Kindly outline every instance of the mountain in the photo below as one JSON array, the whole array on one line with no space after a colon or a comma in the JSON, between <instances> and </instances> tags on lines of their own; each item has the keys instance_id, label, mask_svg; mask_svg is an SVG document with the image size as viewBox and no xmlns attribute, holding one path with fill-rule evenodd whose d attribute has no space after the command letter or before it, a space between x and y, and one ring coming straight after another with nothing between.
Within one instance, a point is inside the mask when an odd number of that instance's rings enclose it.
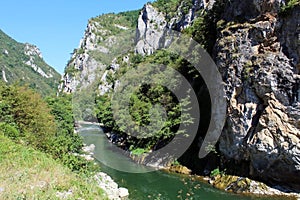
<instances>
[{"instance_id":1,"label":"mountain","mask_svg":"<svg viewBox=\"0 0 300 200\"><path fill-rule=\"evenodd\" d=\"M81 88L86 88L92 84L98 83L102 76L106 68L116 56L128 51L131 43L134 44L134 36L136 23L139 11L131 11L129 12L124 12L117 14L110 13L93 18L89 20L83 39L81 40L78 48L73 50L73 54L67 65L63 78L63 82L60 87L60 90L69 93L75 92ZM122 49L118 48L120 46L124 47Z\"/></svg>"},{"instance_id":2,"label":"mountain","mask_svg":"<svg viewBox=\"0 0 300 200\"><path fill-rule=\"evenodd\" d=\"M0 29L0 79L4 82L11 84L13 83L28 84L30 88L34 89L43 95L48 95L56 92L60 79L60 74L56 71L44 61L41 53L39 49L35 46L27 43L23 44L16 41L7 35Z\"/></svg>"},{"instance_id":3,"label":"mountain","mask_svg":"<svg viewBox=\"0 0 300 200\"><path fill-rule=\"evenodd\" d=\"M158 63L172 66L179 70L191 84L199 100L201 121L197 135L191 146L178 161L191 169L196 173L204 174L218 167L226 169L228 173L254 178L275 185L279 185L288 190L300 191L300 183L300 84L300 47L299 43L300 33L300 8L299 1L265 0L261 1L249 0L158 0L152 3L147 3L137 15L133 13L129 19L127 14L107 14L90 20L79 48L75 51L65 71L61 92L75 93L86 88L94 91L97 104L95 110L91 111L92 107L86 108L83 113L97 113L97 118L114 132L113 137L117 144L137 154L149 153L164 145L173 136L167 131L176 129L176 110L169 109L174 115L175 119L168 122L169 126L161 132L158 138L139 139L134 137L122 127L117 127L109 102L115 90L120 86L123 75L140 64ZM217 105L219 100L210 95L203 79L191 69L189 63L165 51L170 41L170 30L175 30L192 38L205 48L215 62L223 81L227 115L223 126L217 112L212 112L212 108ZM160 102L152 92L165 95L163 100L167 101L173 98L161 92L165 89L157 87L152 91L146 87L133 95L131 100L131 117L120 116L121 120L128 122L132 116L140 124L150 123L148 114L144 115L133 109L149 110L149 101L143 97L155 97L154 103ZM217 154L211 153L203 159L198 158L198 153L211 123L217 125L221 125L222 133L214 149ZM157 164L158 160L148 157L142 159L145 164ZM86 98L78 101L80 107L84 107ZM138 75L133 73L130 79ZM139 101L144 99L146 103Z\"/></svg>"}]
</instances>

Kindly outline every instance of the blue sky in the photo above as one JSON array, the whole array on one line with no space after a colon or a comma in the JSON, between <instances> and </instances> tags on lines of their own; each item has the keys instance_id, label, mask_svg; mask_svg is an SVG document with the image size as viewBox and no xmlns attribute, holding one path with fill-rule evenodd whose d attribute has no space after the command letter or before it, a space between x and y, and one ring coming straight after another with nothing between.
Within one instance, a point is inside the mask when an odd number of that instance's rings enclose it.
<instances>
[{"instance_id":1,"label":"blue sky","mask_svg":"<svg viewBox=\"0 0 300 200\"><path fill-rule=\"evenodd\" d=\"M0 2L0 29L19 42L27 42L38 46L42 52L45 61L59 72L62 73L73 49L78 47L79 42L83 35L89 18L97 16L105 13L116 12L139 9L148 1L144 0L67 0L6 0Z\"/></svg>"}]
</instances>

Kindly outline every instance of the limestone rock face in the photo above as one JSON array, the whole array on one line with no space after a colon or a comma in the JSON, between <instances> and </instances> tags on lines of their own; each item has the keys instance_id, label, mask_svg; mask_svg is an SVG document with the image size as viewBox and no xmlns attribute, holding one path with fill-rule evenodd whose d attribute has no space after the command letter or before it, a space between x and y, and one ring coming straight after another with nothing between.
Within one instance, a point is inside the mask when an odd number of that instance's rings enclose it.
<instances>
[{"instance_id":1,"label":"limestone rock face","mask_svg":"<svg viewBox=\"0 0 300 200\"><path fill-rule=\"evenodd\" d=\"M63 76L62 83L59 88L60 91L67 93L71 93L75 91L79 88L85 88L92 84L96 80L97 76L99 78L98 72L104 69L105 67L101 62L97 62L90 54L91 51L95 51L106 54L110 52L105 46L98 45L98 41L102 40L101 36L96 34L97 30L98 31L106 32L102 28L98 23L94 21L90 21L87 26L83 39L81 40L77 51L74 52L68 64L66 73Z\"/></svg>"},{"instance_id":2,"label":"limestone rock face","mask_svg":"<svg viewBox=\"0 0 300 200\"><path fill-rule=\"evenodd\" d=\"M188 12L184 11L184 7L187 2L183 1L181 3L178 7L176 12L173 16L169 16L165 13L159 12L158 8L153 7L151 4L146 4L143 8L140 14L138 19L136 39L136 47L135 51L140 54L144 55L148 55L152 54L156 50L167 46L169 42L167 38L168 32L170 29L175 30L179 32L188 27L192 24L196 16L196 12L203 8L210 9L214 5L214 0L212 1L192 0L192 4L188 8ZM167 20L168 17L171 20Z\"/></svg>"},{"instance_id":3,"label":"limestone rock face","mask_svg":"<svg viewBox=\"0 0 300 200\"><path fill-rule=\"evenodd\" d=\"M288 17L279 16L279 9L282 1L278 0L268 1L257 1L253 0L241 1L232 1L225 10L224 19L228 20L227 26L220 31L215 47L215 60L226 84L225 88L228 104L228 117L220 141L219 149L226 157L239 161L250 161L250 175L271 182L280 182L294 189L300 189L300 132L299 125L300 121L299 82L299 41L300 8L296 6ZM244 16L245 23L229 23L238 16Z\"/></svg>"},{"instance_id":4,"label":"limestone rock face","mask_svg":"<svg viewBox=\"0 0 300 200\"><path fill-rule=\"evenodd\" d=\"M164 46L164 43L163 38L164 34L167 24L166 20L163 14L157 11L156 7L155 9L151 4L146 4L142 10L138 20L137 39L136 52L143 55L148 55L152 54L155 50Z\"/></svg>"},{"instance_id":5,"label":"limestone rock face","mask_svg":"<svg viewBox=\"0 0 300 200\"><path fill-rule=\"evenodd\" d=\"M46 78L52 78L53 76L52 72L51 70L47 72L46 72L37 65L35 61L36 57L43 59L42 54L38 47L37 47L34 45L33 45L26 43L25 46L24 51L25 55L29 56L29 60L25 62L24 63L29 66L33 68L34 70L35 71L43 77Z\"/></svg>"},{"instance_id":6,"label":"limestone rock face","mask_svg":"<svg viewBox=\"0 0 300 200\"><path fill-rule=\"evenodd\" d=\"M66 93L72 93L92 87L96 89L99 80L103 77L106 70L114 58L120 55L122 51L126 51L129 43L133 43L133 36L134 38L133 29L134 29L122 14L107 14L90 19L82 39L81 40L78 48L74 50L72 56L67 65L59 90ZM121 24L111 24L116 22Z\"/></svg>"}]
</instances>

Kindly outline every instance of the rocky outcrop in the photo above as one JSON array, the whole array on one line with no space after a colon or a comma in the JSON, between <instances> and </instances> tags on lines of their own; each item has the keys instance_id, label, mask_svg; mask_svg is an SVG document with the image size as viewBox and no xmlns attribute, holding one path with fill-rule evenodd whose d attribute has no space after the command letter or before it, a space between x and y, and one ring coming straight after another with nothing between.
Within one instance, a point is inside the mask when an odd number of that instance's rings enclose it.
<instances>
[{"instance_id":1,"label":"rocky outcrop","mask_svg":"<svg viewBox=\"0 0 300 200\"><path fill-rule=\"evenodd\" d=\"M164 39L163 40L164 36L166 30L167 24L166 20L163 14L161 13L155 8L150 4L146 4L142 10L140 15L138 19L137 33L136 40L137 38L136 52L143 55L149 55L153 53L156 49L161 48L165 46Z\"/></svg>"},{"instance_id":2,"label":"rocky outcrop","mask_svg":"<svg viewBox=\"0 0 300 200\"><path fill-rule=\"evenodd\" d=\"M246 170L249 176L272 183L281 183L296 190L300 188L300 125L299 81L300 29L299 25L300 15L299 6L295 6L288 15L281 15L281 8L285 2L281 0L264 1L246 0L227 1L221 18L226 23L225 27L218 27L218 34L213 56L225 82L225 87L228 104L226 125L219 141L219 149L224 156L237 162L245 162L250 163ZM162 13L157 13L157 9L148 4L144 7L139 18L137 43L136 52L143 54L150 54L157 49L164 47L167 43L164 38L171 27L179 31L192 24L195 12L190 12L182 17L179 12L167 23ZM200 8L211 9L216 1L204 1L199 4L197 1L193 1L195 9ZM194 4L198 3L198 7Z\"/></svg>"},{"instance_id":3,"label":"rocky outcrop","mask_svg":"<svg viewBox=\"0 0 300 200\"><path fill-rule=\"evenodd\" d=\"M97 182L99 187L103 189L106 193L108 197L108 199L117 200L124 200L128 199L129 193L127 189L122 187L119 187L117 183L112 180L112 178L106 174L102 172L98 172L94 177L94 178Z\"/></svg>"},{"instance_id":4,"label":"rocky outcrop","mask_svg":"<svg viewBox=\"0 0 300 200\"><path fill-rule=\"evenodd\" d=\"M294 189L300 189L300 140L299 117L300 112L299 91L299 70L297 66L299 62L299 23L299 7L295 7L290 17L281 17L279 13L282 1L278 0L257 2L253 0L245 1L232 1L225 10L224 17L228 25L220 31L215 48L215 60L221 72L226 85L226 93L228 104L228 115L225 127L219 145L220 151L228 158L238 161L245 161L250 162L249 171L250 175L269 182L282 183ZM246 22L234 23L230 21L238 18ZM293 34L287 34L287 31L293 31Z\"/></svg>"},{"instance_id":5,"label":"rocky outcrop","mask_svg":"<svg viewBox=\"0 0 300 200\"><path fill-rule=\"evenodd\" d=\"M251 180L248 178L235 176L220 174L209 178L208 182L215 187L219 189L231 192L255 195L263 195L280 197L284 199L288 196L292 198L296 198L296 199L300 198L300 194L294 193L285 193L277 189L273 188L272 188L261 182L253 181L255 180Z\"/></svg>"},{"instance_id":6,"label":"rocky outcrop","mask_svg":"<svg viewBox=\"0 0 300 200\"><path fill-rule=\"evenodd\" d=\"M101 62L97 62L90 54L91 51L97 51L106 55L109 51L107 48L100 45L98 45L98 41L103 40L100 35L96 35L97 31L105 33L100 24L95 21L90 21L87 26L83 39L80 42L78 49L74 51L74 52L68 64L66 72L63 77L62 81L63 81L59 88L60 91L67 93L71 93L75 91L80 88L85 88L89 86L94 83L99 76L101 76L101 70L105 69L105 65Z\"/></svg>"},{"instance_id":7,"label":"rocky outcrop","mask_svg":"<svg viewBox=\"0 0 300 200\"><path fill-rule=\"evenodd\" d=\"M153 54L155 50L163 48L167 46L170 42L167 36L170 29L174 30L181 31L188 27L192 24L194 19L197 15L196 12L203 8L210 9L214 2L212 1L192 0L192 5L186 5L189 1L182 1L178 6L176 13L172 16L168 16L167 17L168 13L159 12L158 8L153 7L153 5L149 3L144 6L139 16L138 21L137 27L136 46L135 51L140 54L144 55L148 55ZM167 18L172 18L168 20Z\"/></svg>"},{"instance_id":8,"label":"rocky outcrop","mask_svg":"<svg viewBox=\"0 0 300 200\"><path fill-rule=\"evenodd\" d=\"M25 62L24 63L29 66L33 68L34 70L35 71L41 75L42 77L47 78L53 78L53 73L52 75L51 69L48 73L48 74L44 71L37 65L35 60L36 58L37 57L41 59L43 59L42 55L39 49L34 45L33 45L26 43L24 49L25 55L29 56L29 60Z\"/></svg>"},{"instance_id":9,"label":"rocky outcrop","mask_svg":"<svg viewBox=\"0 0 300 200\"><path fill-rule=\"evenodd\" d=\"M96 90L99 85L99 81L105 77L105 72L114 59L122 53L129 45L126 43L133 43L133 28L130 24L124 16L116 14L108 14L90 19L82 39L81 40L78 48L74 50L73 54L67 66L62 79L62 83L59 88L59 91L67 93L71 93L92 87ZM120 21L123 23L117 24L110 24L111 22L115 23L115 21Z\"/></svg>"}]
</instances>

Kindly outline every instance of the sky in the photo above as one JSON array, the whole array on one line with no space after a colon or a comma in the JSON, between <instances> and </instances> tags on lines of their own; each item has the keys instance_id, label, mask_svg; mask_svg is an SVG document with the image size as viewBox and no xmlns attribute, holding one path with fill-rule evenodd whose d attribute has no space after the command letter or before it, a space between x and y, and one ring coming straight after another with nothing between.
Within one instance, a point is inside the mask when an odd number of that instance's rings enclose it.
<instances>
[{"instance_id":1,"label":"sky","mask_svg":"<svg viewBox=\"0 0 300 200\"><path fill-rule=\"evenodd\" d=\"M78 48L80 40L84 36L84 31L87 25L88 19L102 14L114 12L114 13L131 10L141 9L148 0L64 0L3 0L0 4L0 29L14 39L19 42L25 43L26 42L36 45L41 50L44 60L51 66L55 68L58 72L62 74L67 63L74 48Z\"/></svg>"}]
</instances>

